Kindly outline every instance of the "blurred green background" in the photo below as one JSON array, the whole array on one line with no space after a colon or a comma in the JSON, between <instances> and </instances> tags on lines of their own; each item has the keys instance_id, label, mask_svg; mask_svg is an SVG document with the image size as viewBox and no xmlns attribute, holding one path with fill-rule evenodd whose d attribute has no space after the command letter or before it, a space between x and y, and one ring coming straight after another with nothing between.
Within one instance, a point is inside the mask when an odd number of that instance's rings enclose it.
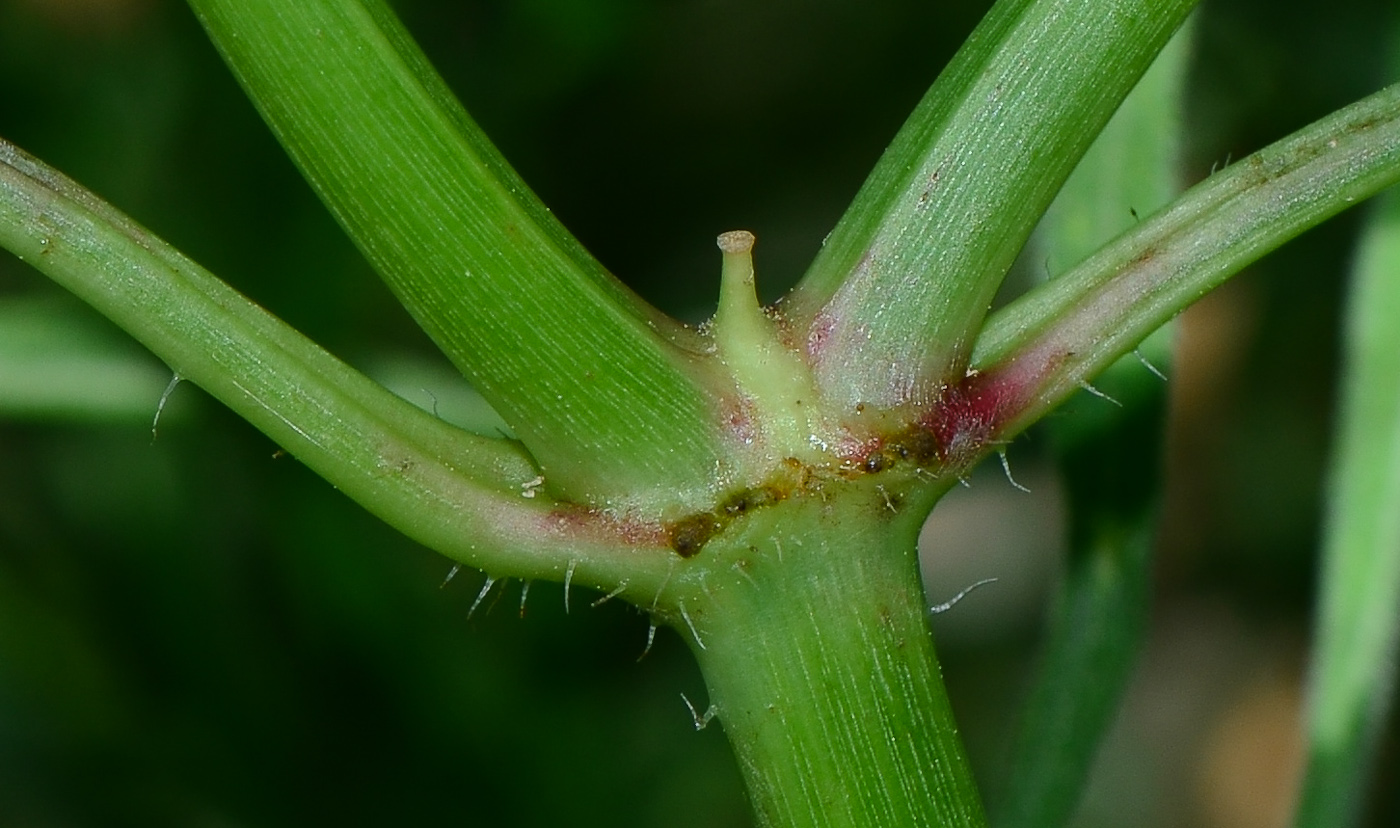
<instances>
[{"instance_id":1,"label":"blurred green background","mask_svg":"<svg viewBox=\"0 0 1400 828\"><path fill-rule=\"evenodd\" d=\"M703 684L680 640L664 631L643 661L647 624L639 613L579 591L567 617L558 585L534 585L522 619L516 582L467 615L483 579L465 572L440 589L449 563L380 525L193 386L172 394L154 442L150 421L169 374L159 363L8 254L0 254L0 826L407 824L725 826L748 824L743 795L719 727L696 734L679 694L703 700ZM697 321L710 313L717 286L716 232L743 227L755 231L761 290L773 299L798 276L911 106L983 12L986 2L687 0L404 1L395 4L436 65L527 180L609 268L666 311ZM1167 501L1154 627L1136 682L1081 813L1080 825L1275 825L1286 810L1336 367L1338 314L1356 215L1347 215L1285 247L1184 317L1175 377ZM0 0L0 133L83 183L310 336L423 405L459 400L462 388L316 202L227 74L185 6L173 0ZM1394 3L1375 0L1328 3L1205 0L1198 38L1184 182L1381 86ZM1054 569L1055 486L1032 435L1012 448L1030 498L1009 490L996 470L941 506L936 518L965 531L926 553L936 601L987 574L1004 578L935 623L951 691L988 792L999 787L998 766ZM1400 823L1396 740L1388 740L1373 824Z\"/></svg>"}]
</instances>

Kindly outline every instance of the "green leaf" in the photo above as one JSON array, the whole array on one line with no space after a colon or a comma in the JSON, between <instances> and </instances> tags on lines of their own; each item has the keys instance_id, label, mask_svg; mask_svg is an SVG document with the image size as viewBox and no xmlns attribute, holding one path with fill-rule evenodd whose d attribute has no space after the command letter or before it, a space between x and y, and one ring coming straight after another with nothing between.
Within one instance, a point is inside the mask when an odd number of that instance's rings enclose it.
<instances>
[{"instance_id":1,"label":"green leaf","mask_svg":"<svg viewBox=\"0 0 1400 828\"><path fill-rule=\"evenodd\" d=\"M534 488L540 471L518 442L478 436L453 427L375 384L242 296L99 199L7 143L0 141L0 243L101 312L164 360L176 374L203 387L353 499L412 538L455 559L497 575L562 579L571 574L578 583L610 589L622 581L649 598L664 582L672 556L662 538L640 534L612 520L560 504Z\"/></svg>"},{"instance_id":2,"label":"green leaf","mask_svg":"<svg viewBox=\"0 0 1400 828\"><path fill-rule=\"evenodd\" d=\"M1003 0L995 5L926 95L881 160L787 304L787 315L807 337L821 387L835 405L891 407L932 403L944 385L961 380L979 327L1001 280L1055 194L1097 134L1195 4L1195 0Z\"/></svg>"},{"instance_id":3,"label":"green leaf","mask_svg":"<svg viewBox=\"0 0 1400 828\"><path fill-rule=\"evenodd\" d=\"M596 506L654 509L710 501L720 447L716 394L706 385L699 337L647 307L593 260L538 201L462 109L386 5L378 0L191 0L201 22L270 126L341 224L420 324L530 448L552 493Z\"/></svg>"},{"instance_id":4,"label":"green leaf","mask_svg":"<svg viewBox=\"0 0 1400 828\"><path fill-rule=\"evenodd\" d=\"M1400 434L1400 236L1400 199L1392 193L1376 206L1362 238L1349 301L1339 422L1329 487L1322 556L1321 590L1308 683L1308 765L1295 825L1304 828L1358 825L1367 784L1392 702L1400 624Z\"/></svg>"}]
</instances>

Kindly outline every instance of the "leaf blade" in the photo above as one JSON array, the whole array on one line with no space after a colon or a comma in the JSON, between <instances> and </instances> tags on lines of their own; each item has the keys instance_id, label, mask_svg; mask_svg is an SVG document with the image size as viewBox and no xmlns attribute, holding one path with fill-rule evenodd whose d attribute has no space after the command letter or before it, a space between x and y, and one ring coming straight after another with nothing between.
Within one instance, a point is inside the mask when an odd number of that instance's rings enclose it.
<instances>
[{"instance_id":1,"label":"leaf blade","mask_svg":"<svg viewBox=\"0 0 1400 828\"><path fill-rule=\"evenodd\" d=\"M201 22L273 130L341 224L428 334L498 411L536 456L551 489L596 506L661 508L681 495L699 503L709 491L719 453L714 400L693 335L646 306L594 261L532 194L448 91L389 9L379 0L315 0L291 5L270 0L192 0Z\"/></svg>"}]
</instances>

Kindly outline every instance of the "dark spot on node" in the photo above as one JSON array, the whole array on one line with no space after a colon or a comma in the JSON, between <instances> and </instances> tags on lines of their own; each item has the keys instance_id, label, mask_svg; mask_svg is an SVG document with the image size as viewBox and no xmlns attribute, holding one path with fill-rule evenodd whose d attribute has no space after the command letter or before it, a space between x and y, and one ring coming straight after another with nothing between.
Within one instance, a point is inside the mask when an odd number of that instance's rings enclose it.
<instances>
[{"instance_id":1,"label":"dark spot on node","mask_svg":"<svg viewBox=\"0 0 1400 828\"><path fill-rule=\"evenodd\" d=\"M908 452L905 456L913 458L918 464L927 464L938 460L939 446L937 438L931 433L922 429L914 429L902 444L903 449Z\"/></svg>"},{"instance_id":2,"label":"dark spot on node","mask_svg":"<svg viewBox=\"0 0 1400 828\"><path fill-rule=\"evenodd\" d=\"M755 509L770 505L783 499L782 493L774 487L768 486L760 486L753 488L742 490L728 497L721 503L718 511L724 515L738 516Z\"/></svg>"},{"instance_id":3,"label":"dark spot on node","mask_svg":"<svg viewBox=\"0 0 1400 828\"><path fill-rule=\"evenodd\" d=\"M699 553L708 541L723 527L715 515L708 513L697 513L678 520L668 526L669 545L677 554L684 558L689 558Z\"/></svg>"},{"instance_id":4,"label":"dark spot on node","mask_svg":"<svg viewBox=\"0 0 1400 828\"><path fill-rule=\"evenodd\" d=\"M778 502L784 500L786 496L782 490L772 486L762 486L753 490L751 498L751 508L756 508L770 505Z\"/></svg>"},{"instance_id":5,"label":"dark spot on node","mask_svg":"<svg viewBox=\"0 0 1400 828\"><path fill-rule=\"evenodd\" d=\"M720 504L719 511L726 515L737 516L742 515L755 508L762 506L764 502L761 490L745 489L732 495Z\"/></svg>"},{"instance_id":6,"label":"dark spot on node","mask_svg":"<svg viewBox=\"0 0 1400 828\"><path fill-rule=\"evenodd\" d=\"M863 467L867 473L877 473L883 470L887 467L887 460L883 453L877 452L868 456L864 462Z\"/></svg>"}]
</instances>

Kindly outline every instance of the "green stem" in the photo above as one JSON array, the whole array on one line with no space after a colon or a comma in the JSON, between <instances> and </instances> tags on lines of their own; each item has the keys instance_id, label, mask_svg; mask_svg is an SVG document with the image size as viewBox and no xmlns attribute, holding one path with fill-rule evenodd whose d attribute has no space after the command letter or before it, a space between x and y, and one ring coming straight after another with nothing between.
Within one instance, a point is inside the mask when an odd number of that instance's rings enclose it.
<instances>
[{"instance_id":1,"label":"green stem","mask_svg":"<svg viewBox=\"0 0 1400 828\"><path fill-rule=\"evenodd\" d=\"M687 508L710 500L720 448L716 393L705 383L698 337L645 305L602 268L541 204L459 105L383 0L190 0L210 36L279 139L341 224L424 329L511 426L540 464L547 490L588 505L644 509Z\"/></svg>"},{"instance_id":2,"label":"green stem","mask_svg":"<svg viewBox=\"0 0 1400 828\"><path fill-rule=\"evenodd\" d=\"M932 403L944 385L961 379L977 332L1000 282L1049 203L1088 146L1197 0L1002 0L995 5L930 90L890 146L785 307L795 327L806 334L821 388L835 405L891 407Z\"/></svg>"},{"instance_id":3,"label":"green stem","mask_svg":"<svg viewBox=\"0 0 1400 828\"><path fill-rule=\"evenodd\" d=\"M629 595L653 595L669 572L664 540L557 503L529 485L540 475L529 454L513 441L481 437L450 426L367 379L76 184L0 140L0 242L133 335L170 366L177 375L200 385L352 498L412 538L448 556L497 575L561 579L571 569L577 583L610 589L626 580Z\"/></svg>"},{"instance_id":4,"label":"green stem","mask_svg":"<svg viewBox=\"0 0 1400 828\"><path fill-rule=\"evenodd\" d=\"M696 567L677 578L685 612L676 627L689 637L708 683L714 708L733 745L761 826L981 826L986 824L939 673L918 574L915 543L925 510L902 500L889 480L885 488L868 480L827 483L820 489L753 513L716 540L695 559Z\"/></svg>"},{"instance_id":5,"label":"green stem","mask_svg":"<svg viewBox=\"0 0 1400 828\"><path fill-rule=\"evenodd\" d=\"M1035 421L1176 314L1243 267L1308 228L1400 180L1400 85L1389 87L1335 113L1211 176L1174 202L1119 237L1066 275L1045 283L990 317L973 353L973 367L982 373L977 382L1005 389L998 433L1005 438Z\"/></svg>"}]
</instances>

